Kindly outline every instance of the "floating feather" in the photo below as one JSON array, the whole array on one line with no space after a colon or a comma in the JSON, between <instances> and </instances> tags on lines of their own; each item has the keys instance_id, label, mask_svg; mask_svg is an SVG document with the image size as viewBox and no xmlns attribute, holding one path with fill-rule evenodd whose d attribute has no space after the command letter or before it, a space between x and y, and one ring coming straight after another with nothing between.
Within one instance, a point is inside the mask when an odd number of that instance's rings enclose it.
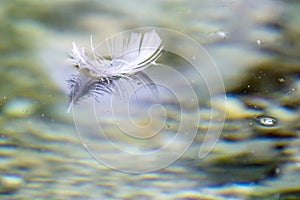
<instances>
[{"instance_id":1,"label":"floating feather","mask_svg":"<svg viewBox=\"0 0 300 200\"><path fill-rule=\"evenodd\" d=\"M74 66L82 73L94 78L101 78L101 79L113 77L121 77L130 75L143 70L156 61L160 55L162 49L161 44L161 40L158 34L154 31L148 33L144 33L143 38L141 33L131 33L129 40L125 38L121 35L119 35L106 41L109 43L108 48L110 55L109 55L111 59L106 59L100 56L96 53L91 40L91 45L92 55L95 57L91 60L85 53L84 49L78 48L73 41L73 48L70 53L70 56Z\"/></svg>"},{"instance_id":2,"label":"floating feather","mask_svg":"<svg viewBox=\"0 0 300 200\"><path fill-rule=\"evenodd\" d=\"M93 59L87 56L83 48L78 48L73 41L73 47L70 53L70 56L73 64L79 71L77 75L73 75L68 82L70 91L69 93L70 103L67 113L71 110L73 104L78 102L82 99L93 96L97 101L98 95L102 96L107 93L119 93L115 83L120 79L123 79L147 86L152 91L158 91L152 80L145 74L141 72L156 61L160 55L163 47L161 47L161 39L157 33L154 31L143 34L139 33L131 33L129 39L119 35L109 40L107 40L110 59L107 59L97 54L94 48L91 37L91 52Z\"/></svg>"}]
</instances>

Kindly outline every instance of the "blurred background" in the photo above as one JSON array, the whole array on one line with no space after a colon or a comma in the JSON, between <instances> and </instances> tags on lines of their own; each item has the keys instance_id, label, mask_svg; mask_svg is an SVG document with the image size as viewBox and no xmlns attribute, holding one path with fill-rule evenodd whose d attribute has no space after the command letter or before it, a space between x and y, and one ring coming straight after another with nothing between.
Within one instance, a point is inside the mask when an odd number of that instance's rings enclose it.
<instances>
[{"instance_id":1,"label":"blurred background","mask_svg":"<svg viewBox=\"0 0 300 200\"><path fill-rule=\"evenodd\" d=\"M48 0L44 1L30 0L1 0L0 5L0 175L0 198L7 199L300 199L300 142L299 138L300 130L300 44L299 40L300 30L300 5L299 1L277 0L255 0L251 1L233 0L163 0L145 1L131 0L127 1L113 0L108 1L98 0ZM217 144L206 159L198 159L199 144L209 124L210 104L203 99L200 103L201 120L197 128L197 135L193 145L173 164L155 172L138 174L130 174L113 170L94 159L85 149L77 135L72 115L66 113L68 100L66 79L75 71L68 57L73 41L88 49L90 34L98 43L119 32L141 27L157 27L173 29L188 35L204 47L216 63L224 81L227 99L225 108L219 108L227 113L223 130ZM178 108L172 108L169 115L173 120L173 128L178 127ZM106 156L116 159L120 165L131 165L133 160L118 160L118 155L111 152ZM85 113L79 114L83 119L80 129L91 130ZM114 122L105 118L104 130L114 133L110 128ZM106 141L98 141L105 153ZM156 144L140 143L156 148ZM126 144L127 140L120 137L120 141ZM220 101L217 93L214 101ZM174 131L171 126L170 134Z\"/></svg>"}]
</instances>

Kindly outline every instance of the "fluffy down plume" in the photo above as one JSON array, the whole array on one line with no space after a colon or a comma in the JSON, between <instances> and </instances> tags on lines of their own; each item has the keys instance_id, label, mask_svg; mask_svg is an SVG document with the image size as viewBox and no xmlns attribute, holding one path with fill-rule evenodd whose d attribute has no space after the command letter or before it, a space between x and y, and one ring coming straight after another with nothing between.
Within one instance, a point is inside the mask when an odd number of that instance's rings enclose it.
<instances>
[{"instance_id":1,"label":"fluffy down plume","mask_svg":"<svg viewBox=\"0 0 300 200\"><path fill-rule=\"evenodd\" d=\"M74 66L76 66L80 72L85 73L85 74L94 78L106 78L127 76L143 70L156 61L160 55L162 49L161 44L161 39L157 33L153 30L152 32L145 33L144 35L140 33L131 32L130 38L125 38L120 34L117 36L108 40L108 48L110 55L109 55L111 59L106 59L96 53L91 40L91 54L93 55L93 59L89 58L85 53L84 49L77 47L73 41L73 47L70 53L70 56Z\"/></svg>"},{"instance_id":2,"label":"fluffy down plume","mask_svg":"<svg viewBox=\"0 0 300 200\"><path fill-rule=\"evenodd\" d=\"M70 104L67 113L71 110L73 104L78 102L86 97L94 97L97 101L99 96L102 96L107 93L119 93L115 83L120 79L137 82L140 84L144 84L153 92L157 92L155 84L152 81L147 75L141 72L143 70L152 64L154 64L160 55L162 50L161 43L162 41L158 34L154 31L143 34L132 32L129 38L125 38L120 34L112 39L107 40L110 59L106 59L96 53L91 38L91 52L92 58L87 56L83 48L78 48L73 41L73 47L70 53L70 56L73 64L78 70L78 75L72 75L68 81Z\"/></svg>"}]
</instances>

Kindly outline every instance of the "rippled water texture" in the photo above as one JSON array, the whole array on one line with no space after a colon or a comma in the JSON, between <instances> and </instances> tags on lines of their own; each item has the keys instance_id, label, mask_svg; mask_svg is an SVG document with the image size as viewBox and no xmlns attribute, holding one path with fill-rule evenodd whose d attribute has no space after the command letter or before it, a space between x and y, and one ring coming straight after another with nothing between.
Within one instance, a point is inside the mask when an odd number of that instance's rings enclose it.
<instances>
[{"instance_id":1,"label":"rippled water texture","mask_svg":"<svg viewBox=\"0 0 300 200\"><path fill-rule=\"evenodd\" d=\"M1 0L0 6L0 199L300 199L300 137L300 64L299 60L300 4L296 2L261 0L247 1L229 0L173 1L169 0L145 1L95 1L59 0L47 1L27 0L21 1ZM131 81L121 79L118 84L119 94L106 94L97 102L91 97L74 106L70 113L66 113L69 105L67 81L76 71L68 57L73 42L90 50L90 34L97 44L118 33L142 27L153 27L162 38L165 49L156 64L143 71L155 84L155 89L141 84L140 79ZM105 47L100 45L98 50L105 54ZM223 84L217 84L221 76ZM192 46L198 42L201 46Z\"/></svg>"}]
</instances>

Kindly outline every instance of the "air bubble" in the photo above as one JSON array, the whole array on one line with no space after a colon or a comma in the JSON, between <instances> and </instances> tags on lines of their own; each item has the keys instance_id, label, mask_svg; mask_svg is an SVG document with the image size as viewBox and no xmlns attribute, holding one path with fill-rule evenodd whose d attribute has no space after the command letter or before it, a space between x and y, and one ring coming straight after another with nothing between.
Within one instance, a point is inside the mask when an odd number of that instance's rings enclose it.
<instances>
[{"instance_id":1,"label":"air bubble","mask_svg":"<svg viewBox=\"0 0 300 200\"><path fill-rule=\"evenodd\" d=\"M278 122L279 121L275 118L268 116L260 116L256 117L256 119L257 123L263 126L270 127L272 127L277 126Z\"/></svg>"}]
</instances>

